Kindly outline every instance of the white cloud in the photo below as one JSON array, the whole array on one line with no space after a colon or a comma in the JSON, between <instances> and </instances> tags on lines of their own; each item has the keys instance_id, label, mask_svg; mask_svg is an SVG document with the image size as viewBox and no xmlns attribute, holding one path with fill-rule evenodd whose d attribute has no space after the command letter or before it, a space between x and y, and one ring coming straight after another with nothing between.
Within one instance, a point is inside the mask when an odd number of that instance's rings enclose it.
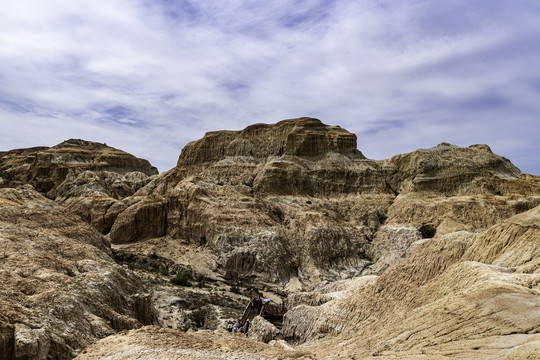
<instances>
[{"instance_id":1,"label":"white cloud","mask_svg":"<svg viewBox=\"0 0 540 360\"><path fill-rule=\"evenodd\" d=\"M526 171L540 173L540 163L528 154L540 151L537 127L540 74L534 72L540 49L530 41L539 35L539 6L532 1L516 6L504 1L390 1L276 1L272 2L244 1L143 1L113 0L105 2L50 0L7 0L0 15L0 117L2 150L37 145L52 145L71 137L100 141L148 159L162 171L173 167L183 145L214 129L240 129L254 122L275 122L281 119L309 115L358 133L360 150L372 158L382 158L447 141L463 145L486 142Z\"/></svg>"}]
</instances>

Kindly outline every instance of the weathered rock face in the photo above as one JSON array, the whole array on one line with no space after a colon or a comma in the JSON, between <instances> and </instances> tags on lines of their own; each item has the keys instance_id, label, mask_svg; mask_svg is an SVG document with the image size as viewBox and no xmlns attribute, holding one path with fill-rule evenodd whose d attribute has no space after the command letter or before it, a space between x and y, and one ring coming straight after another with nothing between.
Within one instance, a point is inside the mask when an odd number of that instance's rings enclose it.
<instances>
[{"instance_id":1,"label":"weathered rock face","mask_svg":"<svg viewBox=\"0 0 540 360\"><path fill-rule=\"evenodd\" d=\"M396 171L391 178L392 187L398 192L434 191L446 195L477 194L506 194L515 192L523 194L528 193L528 184L520 182L504 181L518 179L524 176L521 171L506 159L493 153L487 145L474 145L468 148L464 148L446 143L442 143L430 149L420 149L410 153L394 156L390 161Z\"/></svg>"},{"instance_id":2,"label":"weathered rock face","mask_svg":"<svg viewBox=\"0 0 540 360\"><path fill-rule=\"evenodd\" d=\"M283 340L283 336L279 330L271 323L260 316L256 316L252 321L248 332L248 336L250 339L266 343L268 343L273 340Z\"/></svg>"},{"instance_id":3,"label":"weathered rock face","mask_svg":"<svg viewBox=\"0 0 540 360\"><path fill-rule=\"evenodd\" d=\"M7 151L0 154L0 176L4 179L2 187L12 187L23 184L30 184L48 197L63 203L73 212L91 224L102 233L109 232L119 211L114 209L124 210L127 206L123 206L120 200L125 197L132 195L151 180L150 176L158 174L157 169L151 166L149 162L117 149L112 148L100 143L71 139L53 147L40 147Z\"/></svg>"},{"instance_id":4,"label":"weathered rock face","mask_svg":"<svg viewBox=\"0 0 540 360\"><path fill-rule=\"evenodd\" d=\"M327 126L315 119L300 118L269 125L257 124L240 131L213 132L185 147L174 169L150 178L141 164L117 161L121 156L92 161L77 153L110 153L115 151L79 141L65 143L68 150L32 149L0 154L0 183L5 195L0 208L0 235L7 239L6 271L0 273L9 290L1 298L0 333L1 355L41 358L55 352L74 354L79 347L117 330L140 326L153 318L150 303L133 274L111 263L107 240L69 215L75 213L103 233L115 244L115 253L138 258L163 258L168 270L190 268L223 284L209 295L212 300L218 292L232 294L232 285L255 287L288 296L282 332L286 340L304 344L300 353L290 352L282 342L271 340L279 349L257 343L225 333L186 335L150 327L114 336L89 349L86 359L109 356L121 349L123 358L168 352L196 357L252 356L256 348L271 357L360 358L379 355L401 358L461 356L465 358L514 357L533 352L537 345L539 282L538 221L540 200L540 178L523 174L505 158L493 154L485 144L466 148L445 144L379 161L365 159L356 148L356 137L339 127ZM160 325L181 329L189 328L190 309L180 312L178 303L192 301L198 291L175 294L169 283L156 285ZM209 300L203 326L215 327L228 318ZM30 189L7 189L21 183L31 183L57 200L49 201ZM280 335L263 322L261 334L253 332L251 336L263 341ZM225 343L246 348L220 352ZM207 347L210 351L194 352L193 347ZM238 298L229 309L241 308ZM74 319L86 319L80 327ZM42 158L30 154L45 152Z\"/></svg>"},{"instance_id":5,"label":"weathered rock face","mask_svg":"<svg viewBox=\"0 0 540 360\"><path fill-rule=\"evenodd\" d=\"M68 177L68 182L75 182L75 185L84 185L100 179L98 175L84 172L106 172L120 174L126 174L132 172L140 172L148 176L158 174L157 169L151 166L147 161L103 144L81 140L71 139L50 148L40 147L8 151L0 154L0 162L4 178L16 184L31 184L39 191L48 195L53 198L57 197L57 192L67 191L65 183L62 190L57 189ZM103 184L98 185L115 195L122 196L122 187L127 185L128 181L119 181L116 189L111 183L109 189Z\"/></svg>"},{"instance_id":6,"label":"weathered rock face","mask_svg":"<svg viewBox=\"0 0 540 360\"><path fill-rule=\"evenodd\" d=\"M0 280L2 284L0 295L0 354L3 359L70 359L83 347L96 340L120 330L136 328L153 322L153 314L149 295L145 292L138 278L129 271L115 264L112 258L109 244L101 234L62 207L39 194L29 184L24 187L0 189Z\"/></svg>"},{"instance_id":7,"label":"weathered rock face","mask_svg":"<svg viewBox=\"0 0 540 360\"><path fill-rule=\"evenodd\" d=\"M133 196L122 201L126 208L121 210L110 234L112 243L127 243L146 238L169 236L189 246L208 247L215 253L215 268L209 270L231 280L261 285L267 282L282 287L292 280L305 287L323 280L336 280L369 273L379 273L408 254L409 247L422 237L417 230L424 224L433 227L439 235L460 231L482 231L503 220L540 204L540 182L538 178L524 175L506 159L492 153L487 146L477 145L466 148L445 144L380 161L366 160L356 148L356 136L339 127L323 125L318 119L303 118L282 121L271 125L257 124L240 131L222 131L209 133L202 139L189 144L184 148L175 168L158 176Z\"/></svg>"},{"instance_id":8,"label":"weathered rock face","mask_svg":"<svg viewBox=\"0 0 540 360\"><path fill-rule=\"evenodd\" d=\"M305 342L323 338L328 340L314 345L309 350L318 350L322 358L364 357L375 356L399 358L458 356L456 358L498 358L508 354L508 358L533 353L537 343L534 334L540 326L539 252L540 206L495 225L480 235L462 231L426 240L415 249L402 261L391 267L373 282L355 289L349 284L349 293L329 299L328 293L324 302L292 301L294 306L285 316L283 333L296 341ZM290 299L310 299L305 294L291 295Z\"/></svg>"}]
</instances>

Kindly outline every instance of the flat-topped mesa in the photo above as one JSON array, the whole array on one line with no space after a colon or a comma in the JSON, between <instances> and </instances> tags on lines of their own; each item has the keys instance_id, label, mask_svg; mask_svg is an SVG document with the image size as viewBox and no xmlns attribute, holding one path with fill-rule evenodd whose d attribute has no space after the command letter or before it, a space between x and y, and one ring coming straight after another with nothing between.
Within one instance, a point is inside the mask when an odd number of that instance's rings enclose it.
<instances>
[{"instance_id":1,"label":"flat-topped mesa","mask_svg":"<svg viewBox=\"0 0 540 360\"><path fill-rule=\"evenodd\" d=\"M69 139L45 151L45 153L50 154L54 163L62 162L66 164L72 164L72 166L85 165L93 169L99 170L103 170L120 173L136 172L141 172L149 176L158 174L157 169L150 164L147 160L136 157L124 151L108 146L105 144L78 139Z\"/></svg>"},{"instance_id":2,"label":"flat-topped mesa","mask_svg":"<svg viewBox=\"0 0 540 360\"><path fill-rule=\"evenodd\" d=\"M317 119L304 117L303 118L283 120L275 124L254 124L240 131L222 131L208 132L202 139L190 143L185 146L178 160L176 167L180 168L217 162L228 157L243 157L255 160L286 155L311 158L324 156L329 153L339 153L351 158L363 159L365 158L357 148L357 136L338 126L327 126Z\"/></svg>"},{"instance_id":3,"label":"flat-topped mesa","mask_svg":"<svg viewBox=\"0 0 540 360\"><path fill-rule=\"evenodd\" d=\"M28 183L33 185L38 190L45 194L62 183L70 172L82 173L86 171L104 171L121 174L136 172L143 173L148 176L155 175L159 172L147 160L141 159L123 151L110 147L105 144L77 139L70 139L52 147L40 147L12 150L0 154L0 166L5 177L14 184Z\"/></svg>"}]
</instances>

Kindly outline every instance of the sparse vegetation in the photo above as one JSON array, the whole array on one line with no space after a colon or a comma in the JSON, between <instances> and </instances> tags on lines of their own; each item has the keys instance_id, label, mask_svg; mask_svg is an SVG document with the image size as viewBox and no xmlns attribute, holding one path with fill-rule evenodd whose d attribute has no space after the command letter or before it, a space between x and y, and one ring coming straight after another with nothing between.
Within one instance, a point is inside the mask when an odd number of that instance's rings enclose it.
<instances>
[{"instance_id":1,"label":"sparse vegetation","mask_svg":"<svg viewBox=\"0 0 540 360\"><path fill-rule=\"evenodd\" d=\"M193 278L192 274L188 271L182 271L170 280L172 284L180 286L191 286L191 282Z\"/></svg>"},{"instance_id":2,"label":"sparse vegetation","mask_svg":"<svg viewBox=\"0 0 540 360\"><path fill-rule=\"evenodd\" d=\"M202 274L198 274L195 279L196 282L198 287L204 287L206 284L207 278Z\"/></svg>"},{"instance_id":3,"label":"sparse vegetation","mask_svg":"<svg viewBox=\"0 0 540 360\"><path fill-rule=\"evenodd\" d=\"M423 238L432 238L435 236L436 232L436 227L430 224L422 224L418 230L419 230Z\"/></svg>"},{"instance_id":4,"label":"sparse vegetation","mask_svg":"<svg viewBox=\"0 0 540 360\"><path fill-rule=\"evenodd\" d=\"M197 328L198 327L203 327L205 323L205 319L207 314L205 309L200 309L193 311L193 320Z\"/></svg>"},{"instance_id":5,"label":"sparse vegetation","mask_svg":"<svg viewBox=\"0 0 540 360\"><path fill-rule=\"evenodd\" d=\"M218 182L217 183L218 186L223 186L224 184L224 182L222 181L220 181Z\"/></svg>"},{"instance_id":6,"label":"sparse vegetation","mask_svg":"<svg viewBox=\"0 0 540 360\"><path fill-rule=\"evenodd\" d=\"M306 204L312 204L312 201L308 200L307 199Z\"/></svg>"},{"instance_id":7,"label":"sparse vegetation","mask_svg":"<svg viewBox=\"0 0 540 360\"><path fill-rule=\"evenodd\" d=\"M160 271L160 274L163 276L169 276L170 274L168 269L164 268L163 267Z\"/></svg>"},{"instance_id":8,"label":"sparse vegetation","mask_svg":"<svg viewBox=\"0 0 540 360\"><path fill-rule=\"evenodd\" d=\"M240 294L240 290L237 286L233 286L230 288L230 292L237 294Z\"/></svg>"},{"instance_id":9,"label":"sparse vegetation","mask_svg":"<svg viewBox=\"0 0 540 360\"><path fill-rule=\"evenodd\" d=\"M152 259L158 259L158 255L154 252L151 253L147 256Z\"/></svg>"},{"instance_id":10,"label":"sparse vegetation","mask_svg":"<svg viewBox=\"0 0 540 360\"><path fill-rule=\"evenodd\" d=\"M284 214L281 208L277 206L273 206L268 212L269 216L273 218L274 218L280 222L282 222L284 219Z\"/></svg>"}]
</instances>

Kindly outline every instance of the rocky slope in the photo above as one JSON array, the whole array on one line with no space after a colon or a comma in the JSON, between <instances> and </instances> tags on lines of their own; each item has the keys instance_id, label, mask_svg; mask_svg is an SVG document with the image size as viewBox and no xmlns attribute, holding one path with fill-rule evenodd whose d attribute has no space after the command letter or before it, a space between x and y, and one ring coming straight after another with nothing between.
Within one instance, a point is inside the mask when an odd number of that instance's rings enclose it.
<instances>
[{"instance_id":1,"label":"rocky slope","mask_svg":"<svg viewBox=\"0 0 540 360\"><path fill-rule=\"evenodd\" d=\"M539 178L523 174L506 159L493 153L485 144L465 148L444 143L430 149L423 149L379 161L366 159L356 148L356 136L339 127L323 125L318 119L302 118L282 121L271 125L257 124L240 131L222 131L207 133L204 138L186 145L175 168L158 176L123 203L126 208L117 217L109 234L112 244L125 244L147 238L171 238L185 245L185 252L192 247L205 248L213 257L205 271L216 274L230 281L290 289L306 288L322 280L333 280L371 273L378 274L404 257L413 243L427 236L420 231L423 225L431 227L439 234L451 233L459 230L482 231L503 220L540 204L540 183Z\"/></svg>"},{"instance_id":2,"label":"rocky slope","mask_svg":"<svg viewBox=\"0 0 540 360\"><path fill-rule=\"evenodd\" d=\"M0 229L6 259L5 276L11 292L2 295L2 309L14 309L0 314L2 354L29 358L65 351L71 356L95 339L111 335L87 348L80 358L134 359L143 356L158 358L371 358L516 358L533 355L538 347L539 268L540 178L522 173L508 160L493 153L486 144L464 148L446 143L379 161L366 159L356 147L356 136L336 126L326 126L317 119L301 118L270 124L257 124L240 131L215 131L184 147L175 168L157 176L148 163L104 145L74 139L55 147L18 150L0 154L0 181L4 198L0 211L8 214ZM249 340L223 331L190 333L178 331L196 328L215 329L240 314L244 302L259 290L278 301L286 296L288 310L281 329L257 317ZM54 287L54 297L76 304L63 312L50 312L49 298L36 296ZM113 335L119 329L135 328L152 321L171 330L149 327ZM179 276L189 276L195 287L170 284ZM87 324L72 333L74 310ZM18 274L26 262L44 269ZM25 239L20 252L13 239ZM89 259L99 264L81 268ZM50 201L28 186L36 186Z\"/></svg>"},{"instance_id":3,"label":"rocky slope","mask_svg":"<svg viewBox=\"0 0 540 360\"><path fill-rule=\"evenodd\" d=\"M286 316L283 333L292 340L303 342L326 339L332 344L340 344L337 349L331 345L314 345L307 349L334 349L322 353L322 358L338 358L345 356L365 358L379 356L391 358L501 358L523 347L519 353L535 357L534 342L540 329L540 240L540 206L515 216L492 227L480 235L462 231L428 240L420 245L405 259L387 270L375 280L365 279L363 283L346 281L346 293L331 289L322 301L312 301L313 296L308 293L295 294L291 299L300 298Z\"/></svg>"},{"instance_id":4,"label":"rocky slope","mask_svg":"<svg viewBox=\"0 0 540 360\"><path fill-rule=\"evenodd\" d=\"M0 189L0 280L2 284L0 295L0 359L70 359L82 348L96 340L120 330L136 328L154 321L150 297L136 276L114 262L108 241L94 229L64 208L41 195L29 185L21 187Z\"/></svg>"},{"instance_id":5,"label":"rocky slope","mask_svg":"<svg viewBox=\"0 0 540 360\"><path fill-rule=\"evenodd\" d=\"M82 140L71 139L50 148L40 147L7 151L0 154L0 187L12 187L24 184L29 184L48 197L63 203L69 209L91 224L102 233L108 233L118 213L127 207L119 200L133 194L150 181L150 177L158 173L156 168L151 166L147 160L137 158L123 151L99 143Z\"/></svg>"}]
</instances>

